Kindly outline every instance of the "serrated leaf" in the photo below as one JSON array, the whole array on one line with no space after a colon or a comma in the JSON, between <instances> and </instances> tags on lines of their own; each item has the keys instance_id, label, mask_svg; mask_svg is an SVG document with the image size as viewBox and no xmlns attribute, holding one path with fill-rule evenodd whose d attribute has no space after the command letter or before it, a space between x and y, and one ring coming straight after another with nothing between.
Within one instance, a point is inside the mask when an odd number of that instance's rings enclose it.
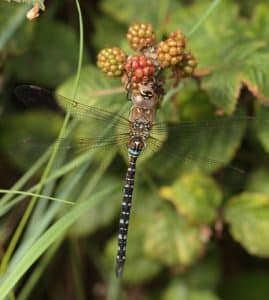
<instances>
[{"instance_id":1,"label":"serrated leaf","mask_svg":"<svg viewBox=\"0 0 269 300\"><path fill-rule=\"evenodd\" d=\"M209 224L213 222L217 216L217 211L221 203L222 197L221 192L211 177L203 175L202 173L192 173L188 174L185 174L177 179L171 186L161 188L160 193L165 199L173 203L178 213L184 215L192 222L200 224Z\"/></svg>"},{"instance_id":2,"label":"serrated leaf","mask_svg":"<svg viewBox=\"0 0 269 300\"><path fill-rule=\"evenodd\" d=\"M193 26L198 23L201 19L202 12L206 12L208 8L212 3L213 2L208 0L201 2L195 2L194 4L187 7L175 9L170 15L168 21L165 23L166 33L180 28L187 36L187 48L191 50L198 59L198 68L207 69L216 64L222 64L221 56L226 53L230 46L234 36L240 32L243 25L241 20L238 17L238 12L239 8L237 5L222 1L219 1L211 13L202 23L192 35L188 37L189 33L193 30Z\"/></svg>"},{"instance_id":3,"label":"serrated leaf","mask_svg":"<svg viewBox=\"0 0 269 300\"><path fill-rule=\"evenodd\" d=\"M0 129L1 133L0 138L1 149L8 157L12 163L22 170L27 170L32 164L47 148L37 146L44 144L44 141L53 141L57 135L61 127L62 121L61 117L51 112L28 112L23 114L18 114L2 117L0 123ZM36 141L36 145L26 142L29 137L34 139Z\"/></svg>"},{"instance_id":4,"label":"serrated leaf","mask_svg":"<svg viewBox=\"0 0 269 300\"><path fill-rule=\"evenodd\" d=\"M268 82L269 74L269 66L268 62L269 58L266 42L261 41L239 40L234 42L232 49L223 57L224 64L215 68L212 73L206 76L203 80L202 85L205 90L207 90L211 98L212 103L222 108L228 113L232 113L236 106L240 90L245 83L249 90L255 96L263 102L267 102L269 98Z\"/></svg>"},{"instance_id":5,"label":"serrated leaf","mask_svg":"<svg viewBox=\"0 0 269 300\"><path fill-rule=\"evenodd\" d=\"M189 287L188 285L183 282L179 280L175 280L167 287L163 294L161 298L161 300L179 300L177 299L184 300L218 300L220 299L213 291L205 289L197 289Z\"/></svg>"},{"instance_id":6,"label":"serrated leaf","mask_svg":"<svg viewBox=\"0 0 269 300\"><path fill-rule=\"evenodd\" d=\"M262 34L250 37L249 33L249 28L240 17L237 5L222 1L217 6L210 16L205 20L187 43L189 49L197 56L198 62L197 74L204 74L209 73L202 79L202 86L208 93L213 104L218 107L222 108L225 112L231 114L235 110L239 94L241 87L245 84L252 93L262 101L267 101L269 94L268 86L267 84L269 76L267 41ZM172 14L170 23L168 23L168 29L176 29L176 20L180 18L180 22L177 26L187 32L191 30L193 23L199 20L201 11L205 11L210 2L208 1L203 1L189 7L189 9L184 10L178 15L176 11ZM200 36L204 37L201 40Z\"/></svg>"},{"instance_id":7,"label":"serrated leaf","mask_svg":"<svg viewBox=\"0 0 269 300\"><path fill-rule=\"evenodd\" d=\"M147 228L145 228L146 232L145 241L145 250L148 256L168 266L177 265L181 265L186 266L190 265L196 261L203 251L205 245L200 234L200 230L199 227L191 225L171 208L167 206L165 206L159 211L154 213Z\"/></svg>"},{"instance_id":8,"label":"serrated leaf","mask_svg":"<svg viewBox=\"0 0 269 300\"><path fill-rule=\"evenodd\" d=\"M225 221L229 224L229 229L234 239L240 243L249 253L262 257L269 257L269 244L268 240L269 220L269 198L267 195L259 193L249 193L245 192L230 199L227 204L225 210Z\"/></svg>"}]
</instances>

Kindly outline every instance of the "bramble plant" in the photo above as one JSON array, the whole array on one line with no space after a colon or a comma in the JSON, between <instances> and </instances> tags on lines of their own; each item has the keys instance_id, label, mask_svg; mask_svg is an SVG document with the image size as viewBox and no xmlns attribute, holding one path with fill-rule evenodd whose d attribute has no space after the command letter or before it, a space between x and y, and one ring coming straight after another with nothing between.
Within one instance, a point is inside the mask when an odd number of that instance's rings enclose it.
<instances>
[{"instance_id":1,"label":"bramble plant","mask_svg":"<svg viewBox=\"0 0 269 300\"><path fill-rule=\"evenodd\" d=\"M97 65L106 75L117 77L122 75L122 81L125 85L125 90L137 90L139 83L148 84L146 83L161 76L159 75L164 69L171 68L174 76L178 84L179 79L188 77L192 75L197 65L197 62L194 56L190 51L186 51L186 38L182 31L178 30L174 31L169 34L169 38L156 44L155 32L151 24L139 23L135 23L129 27L126 37L131 48L142 53L139 55L133 55L127 56L123 50L117 47L102 49L97 56Z\"/></svg>"},{"instance_id":2,"label":"bramble plant","mask_svg":"<svg viewBox=\"0 0 269 300\"><path fill-rule=\"evenodd\" d=\"M82 16L78 2L27 0L23 1L0 1L1 120L0 125L1 170L0 175L2 197L0 203L1 224L0 229L0 299L94 299L195 299L199 300L268 299L269 215L269 170L268 166L269 138L269 61L268 38L269 8L268 1L219 1L187 1L164 0L156 10L156 1L138 1L105 0L92 2L81 0ZM75 147L82 133L104 133L111 125L99 129L93 119L87 125L74 119L68 114L65 120L54 106L49 105L47 110L24 108L13 96L14 87L22 83L31 83L55 89L57 94L76 99L82 103L126 115L130 103L126 101L126 87L136 88L140 81L154 75L160 67L166 80L165 94L159 110L159 119L171 125L195 121L204 126L191 138L188 132L183 133L180 140L173 140L173 130L169 131L167 140L161 145L163 151L172 146L174 153L192 153L198 160L190 160L184 163L175 155L146 155L139 164L134 206L129 231L126 268L121 283L114 278L114 262L117 239L117 228L125 163L122 157L123 149L101 153L96 149L86 152L66 153L61 149L44 151L42 145L59 137L70 137L70 146ZM31 147L21 142L28 136L40 142L38 147ZM35 21L29 22L25 16L34 7ZM207 126L207 120L218 120L222 126ZM224 116L229 116L242 121L228 123ZM77 11L79 15L79 32L77 28ZM56 99L59 106L64 109L60 99ZM99 61L96 67L96 53Z\"/></svg>"}]
</instances>

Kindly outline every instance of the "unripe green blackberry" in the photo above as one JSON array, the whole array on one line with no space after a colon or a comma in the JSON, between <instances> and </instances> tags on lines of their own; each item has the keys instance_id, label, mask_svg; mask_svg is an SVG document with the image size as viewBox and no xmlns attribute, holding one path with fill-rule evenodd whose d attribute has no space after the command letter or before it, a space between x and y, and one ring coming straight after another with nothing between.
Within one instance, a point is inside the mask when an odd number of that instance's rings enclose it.
<instances>
[{"instance_id":1,"label":"unripe green blackberry","mask_svg":"<svg viewBox=\"0 0 269 300\"><path fill-rule=\"evenodd\" d=\"M169 35L169 37L177 41L177 43L181 45L184 49L186 45L186 38L182 31L181 30L177 30L172 32Z\"/></svg>"},{"instance_id":2,"label":"unripe green blackberry","mask_svg":"<svg viewBox=\"0 0 269 300\"><path fill-rule=\"evenodd\" d=\"M139 23L135 23L129 27L127 34L127 39L129 43L131 48L137 51L139 51L144 48L153 45L155 41L155 33L153 28L151 24Z\"/></svg>"},{"instance_id":3,"label":"unripe green blackberry","mask_svg":"<svg viewBox=\"0 0 269 300\"><path fill-rule=\"evenodd\" d=\"M127 56L125 53L122 49L117 47L112 47L114 48L105 48L100 51L97 56L97 66L105 73L109 76L113 76L117 77L122 75L124 71Z\"/></svg>"},{"instance_id":4,"label":"unripe green blackberry","mask_svg":"<svg viewBox=\"0 0 269 300\"><path fill-rule=\"evenodd\" d=\"M133 82L139 83L142 82L146 82L153 76L155 71L155 67L152 60L143 55L132 55L134 56L129 56L126 62L125 67L126 73L128 78Z\"/></svg>"},{"instance_id":5,"label":"unripe green blackberry","mask_svg":"<svg viewBox=\"0 0 269 300\"><path fill-rule=\"evenodd\" d=\"M174 39L170 38L168 38L168 39L159 43L156 50L159 64L163 68L165 68L173 66L177 64L181 61L184 49L182 43Z\"/></svg>"},{"instance_id":6,"label":"unripe green blackberry","mask_svg":"<svg viewBox=\"0 0 269 300\"><path fill-rule=\"evenodd\" d=\"M181 78L182 77L187 77L192 75L197 65L197 61L193 54L190 52L185 52L181 61L176 67L179 70Z\"/></svg>"}]
</instances>

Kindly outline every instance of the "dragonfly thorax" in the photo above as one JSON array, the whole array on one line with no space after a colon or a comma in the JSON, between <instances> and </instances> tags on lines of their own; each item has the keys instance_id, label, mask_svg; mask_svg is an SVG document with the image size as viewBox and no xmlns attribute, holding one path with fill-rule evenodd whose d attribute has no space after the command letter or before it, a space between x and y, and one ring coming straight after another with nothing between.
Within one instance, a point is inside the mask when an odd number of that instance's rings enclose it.
<instances>
[{"instance_id":1,"label":"dragonfly thorax","mask_svg":"<svg viewBox=\"0 0 269 300\"><path fill-rule=\"evenodd\" d=\"M136 140L140 140L144 143L148 138L150 134L151 125L152 124L148 121L135 120L135 121L131 123L130 132L130 139Z\"/></svg>"}]
</instances>

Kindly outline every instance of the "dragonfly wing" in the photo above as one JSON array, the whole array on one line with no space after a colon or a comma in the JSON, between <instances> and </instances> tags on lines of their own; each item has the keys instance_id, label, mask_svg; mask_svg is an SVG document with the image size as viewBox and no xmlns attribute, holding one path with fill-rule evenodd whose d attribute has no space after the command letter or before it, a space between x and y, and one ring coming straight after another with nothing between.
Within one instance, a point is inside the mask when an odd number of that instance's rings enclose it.
<instances>
[{"instance_id":1,"label":"dragonfly wing","mask_svg":"<svg viewBox=\"0 0 269 300\"><path fill-rule=\"evenodd\" d=\"M54 103L55 96L61 104L65 109L65 110L70 112L73 117L82 121L90 122L92 118L93 119L105 123L111 123L112 121L118 124L124 128L128 128L129 122L127 118L118 113L106 111L105 109L100 108L93 106L87 105L79 102L75 100L70 99L61 95L55 94L49 90L38 86L30 85L21 85L15 88L15 94L26 106L41 104L39 105L45 104Z\"/></svg>"},{"instance_id":2,"label":"dragonfly wing","mask_svg":"<svg viewBox=\"0 0 269 300\"><path fill-rule=\"evenodd\" d=\"M247 123L254 123L262 121L251 117L238 116L205 121L193 122L186 122L168 125L162 123L154 124L152 132L152 136L149 141L153 146L154 151L161 147L160 151L148 162L148 167L158 164L167 169L160 171L171 175L173 170L178 173L179 168L184 169L199 169L209 173L227 165L231 161L240 145ZM155 135L160 134L165 134L167 131L168 137L164 143ZM229 167L236 171L242 171L236 166Z\"/></svg>"}]
</instances>

